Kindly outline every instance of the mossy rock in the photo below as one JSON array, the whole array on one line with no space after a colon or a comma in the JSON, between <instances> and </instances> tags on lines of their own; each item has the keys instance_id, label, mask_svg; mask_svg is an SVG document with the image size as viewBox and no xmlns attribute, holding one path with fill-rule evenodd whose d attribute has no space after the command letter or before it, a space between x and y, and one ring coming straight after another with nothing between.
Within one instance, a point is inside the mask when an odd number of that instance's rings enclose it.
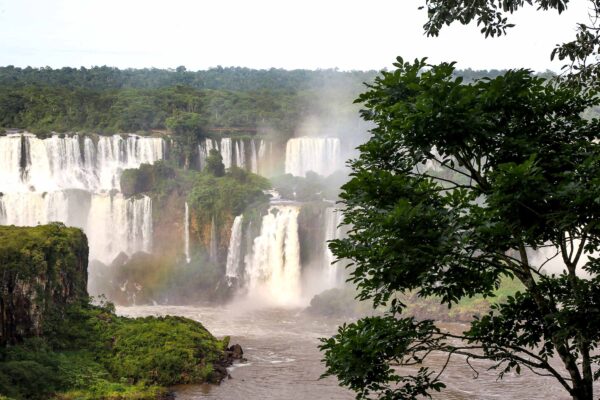
<instances>
[{"instance_id":1,"label":"mossy rock","mask_svg":"<svg viewBox=\"0 0 600 400\"><path fill-rule=\"evenodd\" d=\"M0 226L0 273L3 277L0 286L0 300L4 306L4 312L0 314L0 345L7 343L16 343L27 337L43 334L45 316L54 308L58 312L68 304L86 297L88 253L87 238L81 230L76 228L68 228L58 222L48 225L33 227Z\"/></svg>"}]
</instances>

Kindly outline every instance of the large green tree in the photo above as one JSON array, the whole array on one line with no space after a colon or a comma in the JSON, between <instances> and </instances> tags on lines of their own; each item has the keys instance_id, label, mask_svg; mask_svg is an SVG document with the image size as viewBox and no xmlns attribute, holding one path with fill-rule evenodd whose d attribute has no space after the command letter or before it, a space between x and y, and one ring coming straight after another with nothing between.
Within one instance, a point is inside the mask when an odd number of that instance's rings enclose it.
<instances>
[{"instance_id":1,"label":"large green tree","mask_svg":"<svg viewBox=\"0 0 600 400\"><path fill-rule=\"evenodd\" d=\"M358 399L411 399L442 389L445 364L435 371L422 366L432 354L445 353L449 360L487 359L501 376L510 371L519 373L523 368L553 378L575 399L593 399L593 382L599 377L597 348L600 338L600 261L594 257L600 245L600 121L581 118L582 111L599 103L594 94L563 83L549 83L525 70L512 71L493 79L483 79L467 85L453 76L454 64L428 65L425 60L408 63L399 58L393 71L383 72L359 99L366 106L362 117L376 125L368 142L360 146L360 158L351 161L352 179L343 186L344 223L352 227L347 238L332 242L331 247L338 259L350 260L350 280L358 286L360 297L388 310L385 316L365 318L341 327L335 336L322 342L328 374L337 376L341 384L356 391ZM420 321L405 315L401 294L414 293L450 306L474 295L492 296L503 279L517 279L524 289L473 322L461 335L441 329L431 320ZM411 375L400 373L394 366L418 366Z\"/></svg>"}]
</instances>

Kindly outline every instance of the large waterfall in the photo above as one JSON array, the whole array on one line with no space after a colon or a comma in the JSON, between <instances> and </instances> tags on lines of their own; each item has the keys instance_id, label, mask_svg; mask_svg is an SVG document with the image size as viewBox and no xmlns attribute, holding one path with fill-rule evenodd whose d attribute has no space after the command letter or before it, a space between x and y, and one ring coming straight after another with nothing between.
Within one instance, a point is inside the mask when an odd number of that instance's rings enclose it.
<instances>
[{"instance_id":1,"label":"large waterfall","mask_svg":"<svg viewBox=\"0 0 600 400\"><path fill-rule=\"evenodd\" d=\"M306 265L302 265L301 249L303 245L311 245L303 242L308 237L300 235L300 226L307 223L306 218L299 218L303 204L284 201L273 201L261 221L260 231L253 233L249 223L247 228L242 229L242 216L236 216L232 226L226 268L226 278L231 287L235 282L244 300L277 306L296 306L306 304L313 295L344 284L344 272L342 267L334 264L335 258L325 242L343 237L343 231L340 225L342 221L342 212L334 207L324 207L318 215L319 221L308 222L312 229L321 229L320 232L312 230L312 234L324 241L315 247L316 252L304 261ZM303 227L305 233L308 226Z\"/></svg>"},{"instance_id":2,"label":"large waterfall","mask_svg":"<svg viewBox=\"0 0 600 400\"><path fill-rule=\"evenodd\" d=\"M0 220L0 224L10 224L28 226L57 221L84 229L89 238L91 258L107 263L122 251L129 254L138 251L152 251L152 203L149 197L125 199L119 192L121 172L127 168L137 168L143 163L152 163L164 157L165 145L163 139L142 137L136 135L99 137L96 143L89 137L54 135L43 140L31 134L12 134L0 138Z\"/></svg>"},{"instance_id":3,"label":"large waterfall","mask_svg":"<svg viewBox=\"0 0 600 400\"><path fill-rule=\"evenodd\" d=\"M343 166L341 156L340 140L337 138L323 138L302 137L289 139L286 146L285 167L285 172L297 176L306 176L307 171L313 171L320 175L327 176L339 169Z\"/></svg>"},{"instance_id":4,"label":"large waterfall","mask_svg":"<svg viewBox=\"0 0 600 400\"><path fill-rule=\"evenodd\" d=\"M235 217L231 230L231 231L226 264L226 277L231 285L232 281L239 278L239 271L242 255L242 228L243 214Z\"/></svg>"},{"instance_id":5,"label":"large waterfall","mask_svg":"<svg viewBox=\"0 0 600 400\"><path fill-rule=\"evenodd\" d=\"M259 236L254 239L251 256L247 258L245 269L245 278L247 282L248 294L250 298L256 298L278 305L294 305L301 302L301 281L300 249L298 233L298 224L299 206L293 205L272 205L262 220L262 224Z\"/></svg>"}]
</instances>

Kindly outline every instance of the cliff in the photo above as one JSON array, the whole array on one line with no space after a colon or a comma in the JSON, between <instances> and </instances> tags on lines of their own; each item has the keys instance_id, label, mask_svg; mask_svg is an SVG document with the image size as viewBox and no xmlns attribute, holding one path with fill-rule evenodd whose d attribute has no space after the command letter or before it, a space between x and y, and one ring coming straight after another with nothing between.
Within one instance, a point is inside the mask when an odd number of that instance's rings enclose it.
<instances>
[{"instance_id":1,"label":"cliff","mask_svg":"<svg viewBox=\"0 0 600 400\"><path fill-rule=\"evenodd\" d=\"M178 317L150 317L133 319L117 316L111 303L91 304L86 289L87 282L88 246L86 237L81 230L54 223L49 225L33 227L0 226L0 383L0 399L27 400L122 399L156 400L169 398L167 386L190 383L219 382L228 376L227 367L242 357L238 346L228 347L230 339L218 340L198 322Z\"/></svg>"},{"instance_id":2,"label":"cliff","mask_svg":"<svg viewBox=\"0 0 600 400\"><path fill-rule=\"evenodd\" d=\"M26 337L42 335L44 328L44 318L51 312L59 312L67 305L79 299L86 297L88 253L87 238L80 229L68 228L59 223L30 228L9 226L0 226L0 311L0 345L19 342Z\"/></svg>"}]
</instances>

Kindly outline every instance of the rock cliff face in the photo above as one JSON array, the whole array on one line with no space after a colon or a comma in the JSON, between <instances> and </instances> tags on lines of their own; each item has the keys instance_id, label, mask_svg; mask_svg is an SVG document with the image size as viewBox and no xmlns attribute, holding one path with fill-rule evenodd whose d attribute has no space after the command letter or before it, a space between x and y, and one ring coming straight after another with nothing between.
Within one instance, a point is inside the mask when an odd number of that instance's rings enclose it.
<instances>
[{"instance_id":1,"label":"rock cliff face","mask_svg":"<svg viewBox=\"0 0 600 400\"><path fill-rule=\"evenodd\" d=\"M53 312L60 312L65 305L87 296L88 243L85 234L77 228L67 228L58 222L49 225L30 227L0 226L0 345L18 342L26 337L42 335L44 328L44 318Z\"/></svg>"}]
</instances>

